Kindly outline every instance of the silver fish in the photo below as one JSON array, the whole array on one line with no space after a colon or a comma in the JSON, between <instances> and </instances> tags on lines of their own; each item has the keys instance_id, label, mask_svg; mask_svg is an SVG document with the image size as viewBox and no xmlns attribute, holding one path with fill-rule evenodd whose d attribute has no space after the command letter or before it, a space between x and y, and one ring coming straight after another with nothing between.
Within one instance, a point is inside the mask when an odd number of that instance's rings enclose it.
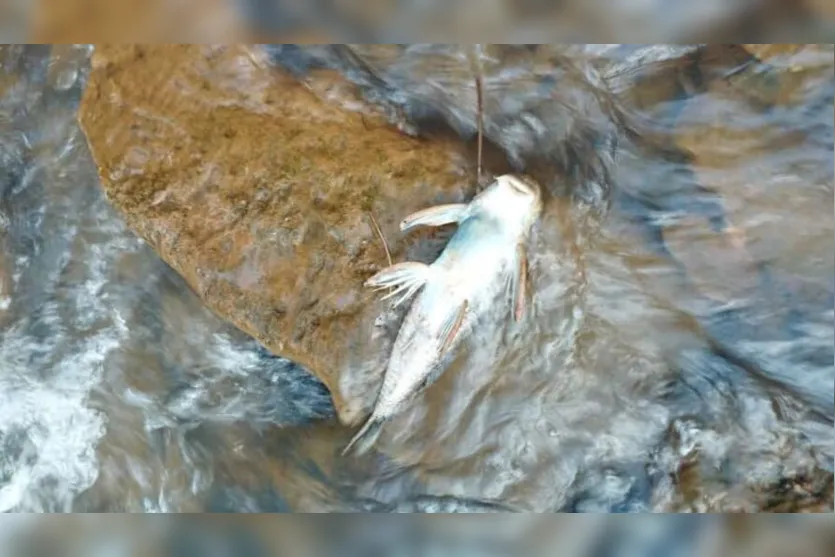
<instances>
[{"instance_id":1,"label":"silver fish","mask_svg":"<svg viewBox=\"0 0 835 557\"><path fill-rule=\"evenodd\" d=\"M399 412L402 407L438 378L448 363L447 357L471 330L478 318L493 304L499 288L509 286L513 317L517 322L523 317L527 296L527 260L525 246L528 235L542 208L541 188L529 178L503 174L468 204L447 204L424 209L406 217L399 225L402 232L418 226L438 226L457 223L458 228L439 257L430 265L418 262L399 263L382 270L367 280L365 284L378 289L395 288L382 299L398 295L395 306L408 300L418 293L400 328L392 350L381 389L370 417L344 450L345 455L363 436L371 438L362 452L370 446L384 422Z\"/></svg>"}]
</instances>

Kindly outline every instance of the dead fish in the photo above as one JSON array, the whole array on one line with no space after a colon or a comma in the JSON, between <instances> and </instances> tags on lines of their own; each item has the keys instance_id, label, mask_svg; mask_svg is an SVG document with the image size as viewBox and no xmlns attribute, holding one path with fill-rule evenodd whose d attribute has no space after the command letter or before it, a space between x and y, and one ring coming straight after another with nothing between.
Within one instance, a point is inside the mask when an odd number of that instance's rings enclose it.
<instances>
[{"instance_id":1,"label":"dead fish","mask_svg":"<svg viewBox=\"0 0 835 557\"><path fill-rule=\"evenodd\" d=\"M458 228L439 257L430 265L418 262L399 263L382 270L367 280L365 285L379 289L394 288L384 299L399 295L395 306L416 296L400 328L391 353L384 379L371 416L342 452L344 456L364 437L369 438L363 453L377 436L383 423L440 376L454 348L470 331L477 320L493 303L501 288L508 288L514 321L523 318L527 296L527 261L525 245L531 228L541 212L542 202L539 184L526 177L503 174L468 204L447 204L424 209L406 217L399 225L402 232L418 226L438 226L457 223Z\"/></svg>"}]
</instances>

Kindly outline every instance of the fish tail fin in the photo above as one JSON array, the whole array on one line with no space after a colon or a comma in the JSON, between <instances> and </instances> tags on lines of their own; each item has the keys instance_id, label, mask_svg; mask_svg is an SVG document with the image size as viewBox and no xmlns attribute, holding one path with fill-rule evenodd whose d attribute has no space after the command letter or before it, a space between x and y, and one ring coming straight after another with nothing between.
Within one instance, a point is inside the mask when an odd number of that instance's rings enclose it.
<instances>
[{"instance_id":1,"label":"fish tail fin","mask_svg":"<svg viewBox=\"0 0 835 557\"><path fill-rule=\"evenodd\" d=\"M382 298L387 299L398 294L402 294L395 303L395 307L412 296L429 280L432 270L430 266L419 262L405 262L393 265L382 270L371 277L366 281L364 285L380 289L387 288L395 289Z\"/></svg>"},{"instance_id":2,"label":"fish tail fin","mask_svg":"<svg viewBox=\"0 0 835 557\"><path fill-rule=\"evenodd\" d=\"M341 453L343 457L350 452L362 441L361 445L355 453L362 454L367 451L377 438L385 421L384 419L379 418L372 414L359 431L353 437Z\"/></svg>"}]
</instances>

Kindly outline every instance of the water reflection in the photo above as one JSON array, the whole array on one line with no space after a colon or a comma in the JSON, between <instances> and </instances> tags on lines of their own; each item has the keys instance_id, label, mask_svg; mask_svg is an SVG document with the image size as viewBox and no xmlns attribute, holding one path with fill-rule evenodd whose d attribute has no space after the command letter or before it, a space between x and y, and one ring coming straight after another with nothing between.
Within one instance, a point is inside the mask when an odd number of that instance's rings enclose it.
<instances>
[{"instance_id":1,"label":"water reflection","mask_svg":"<svg viewBox=\"0 0 835 557\"><path fill-rule=\"evenodd\" d=\"M0 509L22 511L372 511L387 512L755 510L789 500L758 488L789 482L796 507L832 504L833 336L835 277L833 218L833 50L807 49L764 64L736 47L619 47L603 49L511 49L485 53L491 171L513 165L535 173L553 193L536 233L531 272L536 294L531 319L515 332L490 331L496 350L475 350L388 428L377 453L357 460L337 458L350 433L335 423L328 394L319 382L293 364L274 357L208 312L171 269L128 230L103 198L85 142L74 120L90 49L3 46L0 56ZM273 48L274 60L303 77L310 67L332 66L360 83L369 97L390 107L392 117L416 134L439 121L469 138L475 129L472 76L451 46L337 50L315 47Z\"/></svg>"}]
</instances>

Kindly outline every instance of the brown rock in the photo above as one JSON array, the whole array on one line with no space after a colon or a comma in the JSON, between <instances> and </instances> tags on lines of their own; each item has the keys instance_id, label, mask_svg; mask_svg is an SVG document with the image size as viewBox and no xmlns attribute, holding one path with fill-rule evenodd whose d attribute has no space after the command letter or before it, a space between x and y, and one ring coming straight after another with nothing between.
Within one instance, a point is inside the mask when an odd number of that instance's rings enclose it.
<instances>
[{"instance_id":1,"label":"brown rock","mask_svg":"<svg viewBox=\"0 0 835 557\"><path fill-rule=\"evenodd\" d=\"M210 308L265 344L272 351L306 366L329 386L342 421L355 422L372 403L388 352L389 334L378 334L375 319L386 306L361 283L386 264L385 252L369 221L369 211L374 213L397 261L403 258L402 243L396 239L397 223L405 214L437 202L463 199L476 179L462 165L463 149L451 140L422 140L401 134L355 96L350 86L328 74L315 74L304 85L264 64L259 51L244 47L160 46L98 46L79 116L109 200L122 211L128 224L180 273Z\"/></svg>"}]
</instances>

